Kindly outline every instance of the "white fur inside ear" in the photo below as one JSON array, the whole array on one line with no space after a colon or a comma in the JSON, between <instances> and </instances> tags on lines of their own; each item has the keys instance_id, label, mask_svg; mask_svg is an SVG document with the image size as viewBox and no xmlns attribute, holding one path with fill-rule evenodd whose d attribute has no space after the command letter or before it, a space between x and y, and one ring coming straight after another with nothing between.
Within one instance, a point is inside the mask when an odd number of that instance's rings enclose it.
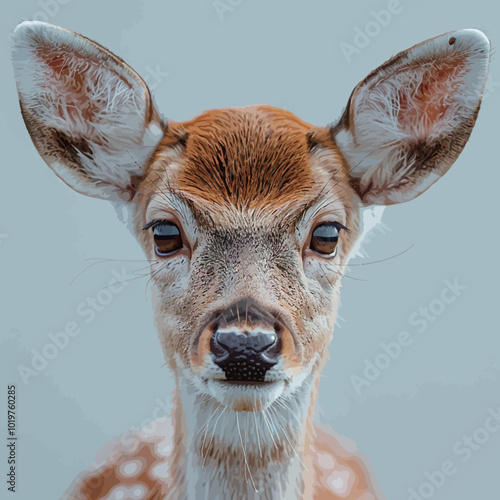
<instances>
[{"instance_id":1,"label":"white fur inside ear","mask_svg":"<svg viewBox=\"0 0 500 500\"><path fill-rule=\"evenodd\" d=\"M488 71L490 47L488 39L479 30L462 30L437 37L400 54L373 72L357 87L352 96L349 112L349 127L339 130L336 136L336 142L351 166L353 177L360 179L360 188L371 187L389 190L410 175L414 165L407 159L409 150L416 144L448 139L475 116L480 103ZM393 202L404 201L407 196L414 197L415 193L404 193L394 192L385 200ZM438 174L423 181L420 193L436 180Z\"/></svg>"},{"instance_id":2,"label":"white fur inside ear","mask_svg":"<svg viewBox=\"0 0 500 500\"><path fill-rule=\"evenodd\" d=\"M13 61L17 85L22 106L28 116L33 116L45 126L62 134L76 151L84 173L96 182L96 186L111 185L120 189L126 188L130 183L131 176L141 175L143 166L164 134L157 116L149 112L150 96L144 83L128 66L107 50L84 38L60 27L34 21L21 23L12 34ZM64 165L51 165L64 180Z\"/></svg>"}]
</instances>

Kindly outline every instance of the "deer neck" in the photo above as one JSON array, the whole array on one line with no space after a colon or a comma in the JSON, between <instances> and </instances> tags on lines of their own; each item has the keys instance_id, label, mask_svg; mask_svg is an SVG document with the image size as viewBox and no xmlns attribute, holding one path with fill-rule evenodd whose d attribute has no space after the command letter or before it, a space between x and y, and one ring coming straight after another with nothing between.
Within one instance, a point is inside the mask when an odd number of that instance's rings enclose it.
<instances>
[{"instance_id":1,"label":"deer neck","mask_svg":"<svg viewBox=\"0 0 500 500\"><path fill-rule=\"evenodd\" d=\"M312 469L312 446L314 407L318 379L311 374L296 390L294 396L274 404L265 411L249 412L237 412L221 405L214 399L196 395L189 386L179 381L174 398L173 422L174 426L174 449L171 469L175 492L166 498L186 500L220 498L222 492L225 498L268 499L277 500L296 497L299 490L305 498L310 498L313 484Z\"/></svg>"}]
</instances>

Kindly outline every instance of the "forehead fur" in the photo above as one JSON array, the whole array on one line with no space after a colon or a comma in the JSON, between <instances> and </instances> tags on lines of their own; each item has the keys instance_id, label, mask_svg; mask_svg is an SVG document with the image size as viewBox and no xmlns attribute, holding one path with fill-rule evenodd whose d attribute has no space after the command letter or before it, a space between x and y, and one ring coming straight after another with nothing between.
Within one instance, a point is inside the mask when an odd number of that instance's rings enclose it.
<instances>
[{"instance_id":1,"label":"forehead fur","mask_svg":"<svg viewBox=\"0 0 500 500\"><path fill-rule=\"evenodd\" d=\"M318 180L312 171L309 151L311 134L316 129L289 112L268 106L250 106L248 107L217 110L205 112L191 121L173 125L167 134L179 137L185 130L186 140L182 168L176 173L175 181L179 190L188 196L203 200L209 203L226 204L238 207L259 208L271 203L275 206L283 204L292 204L312 193Z\"/></svg>"}]
</instances>

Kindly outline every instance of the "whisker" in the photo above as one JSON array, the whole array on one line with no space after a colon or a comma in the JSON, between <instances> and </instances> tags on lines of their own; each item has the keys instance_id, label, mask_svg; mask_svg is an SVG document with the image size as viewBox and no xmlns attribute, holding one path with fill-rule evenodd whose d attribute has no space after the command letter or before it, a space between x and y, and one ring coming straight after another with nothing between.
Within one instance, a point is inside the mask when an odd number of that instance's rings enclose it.
<instances>
[{"instance_id":1,"label":"whisker","mask_svg":"<svg viewBox=\"0 0 500 500\"><path fill-rule=\"evenodd\" d=\"M298 421L302 421L302 418L292 409L287 405L285 403L280 396L275 402L281 406L295 417Z\"/></svg>"},{"instance_id":2,"label":"whisker","mask_svg":"<svg viewBox=\"0 0 500 500\"><path fill-rule=\"evenodd\" d=\"M253 415L257 438L258 446L260 454L261 459L262 457L262 450L260 441L260 437L259 428L257 424L256 411L256 397L255 395L254 406L253 404L254 410Z\"/></svg>"},{"instance_id":3,"label":"whisker","mask_svg":"<svg viewBox=\"0 0 500 500\"><path fill-rule=\"evenodd\" d=\"M247 459L246 452L245 448L243 447L243 443L240 426L239 421L239 412L235 412L236 416L237 425L240 441L242 448L244 456L246 467L250 476L253 487L256 493L258 493L258 491L255 485L252 474L249 467Z\"/></svg>"},{"instance_id":4,"label":"whisker","mask_svg":"<svg viewBox=\"0 0 500 500\"><path fill-rule=\"evenodd\" d=\"M308 468L306 467L298 453L297 453L288 436L286 431L278 420L279 414L278 412L274 412L272 408L270 406L269 408L271 412L272 410L275 415L277 424L280 426L282 430L284 435L288 442L292 450L305 470L308 471Z\"/></svg>"},{"instance_id":5,"label":"whisker","mask_svg":"<svg viewBox=\"0 0 500 500\"><path fill-rule=\"evenodd\" d=\"M396 258L402 255L412 249L416 244L417 243L414 243L404 250L392 256L382 259L374 261L358 263L354 264L338 264L341 266L345 267L362 266L380 263L383 262Z\"/></svg>"},{"instance_id":6,"label":"whisker","mask_svg":"<svg viewBox=\"0 0 500 500\"><path fill-rule=\"evenodd\" d=\"M276 441L272 432L266 416L266 409L263 409L262 411L262 415L268 429L271 437L273 441L276 448L277 449L279 449Z\"/></svg>"},{"instance_id":7,"label":"whisker","mask_svg":"<svg viewBox=\"0 0 500 500\"><path fill-rule=\"evenodd\" d=\"M202 444L201 449L202 453L205 445L205 441L207 436L208 426L210 422L217 412L222 405L220 402L216 408L215 408L207 422L207 428L205 432L204 438Z\"/></svg>"},{"instance_id":8,"label":"whisker","mask_svg":"<svg viewBox=\"0 0 500 500\"><path fill-rule=\"evenodd\" d=\"M159 188L156 184L151 178L148 173L144 172L145 176L145 177L149 178L152 183L159 189L166 201L168 201L168 198L166 194L163 190ZM135 159L129 151L129 155L137 166L142 170L144 169L141 166ZM152 197L147 196L143 193L142 193L137 190L136 193L137 193L146 198L152 199ZM170 188L170 186L166 183L167 189L169 189L173 194L173 192ZM160 178L159 174L158 173L158 178Z\"/></svg>"},{"instance_id":9,"label":"whisker","mask_svg":"<svg viewBox=\"0 0 500 500\"><path fill-rule=\"evenodd\" d=\"M246 453L247 446L247 442L248 424L248 412L246 412L246 419L245 430L245 434L244 447ZM247 481L246 472L246 468L245 471L245 478Z\"/></svg>"},{"instance_id":10,"label":"whisker","mask_svg":"<svg viewBox=\"0 0 500 500\"><path fill-rule=\"evenodd\" d=\"M369 153L364 157L353 167L343 174L342 176L337 182L331 189L333 189L348 176L348 175L353 173L366 159L374 153L375 153L375 150ZM336 173L332 175L332 179Z\"/></svg>"},{"instance_id":11,"label":"whisker","mask_svg":"<svg viewBox=\"0 0 500 500\"><path fill-rule=\"evenodd\" d=\"M167 263L166 261L165 263L152 272L147 282L146 283L144 292L145 294L146 300L147 298L146 293L149 285L156 276L166 267Z\"/></svg>"},{"instance_id":12,"label":"whisker","mask_svg":"<svg viewBox=\"0 0 500 500\"><path fill-rule=\"evenodd\" d=\"M197 432L194 437L195 437L200 433L202 429L209 425L210 422L213 417L221 405L219 402L219 406L216 407L212 413L210 417L207 421ZM206 429L204 438L201 450L203 453L204 444L206 436L207 429Z\"/></svg>"},{"instance_id":13,"label":"whisker","mask_svg":"<svg viewBox=\"0 0 500 500\"><path fill-rule=\"evenodd\" d=\"M281 396L275 402L279 404L295 418L297 422L302 422L304 417L300 415L297 411L293 409L287 404L287 400ZM297 403L300 404L300 402Z\"/></svg>"},{"instance_id":14,"label":"whisker","mask_svg":"<svg viewBox=\"0 0 500 500\"><path fill-rule=\"evenodd\" d=\"M71 287L76 280L85 272L91 268L99 264L107 263L112 262L150 262L157 263L158 261L151 260L147 259L138 259L134 260L118 259L104 258L100 258L94 257L96 258L89 258L84 260L93 260L97 259L99 261L93 263L89 265L77 274L70 282L69 287ZM145 269L150 266L145 267L131 272L136 272L140 270Z\"/></svg>"},{"instance_id":15,"label":"whisker","mask_svg":"<svg viewBox=\"0 0 500 500\"><path fill-rule=\"evenodd\" d=\"M358 278L348 275L336 270L333 270L334 273L343 278L350 279L352 280L365 282L369 281L369 280Z\"/></svg>"},{"instance_id":16,"label":"whisker","mask_svg":"<svg viewBox=\"0 0 500 500\"><path fill-rule=\"evenodd\" d=\"M207 445L206 453L204 457L203 467L204 465L205 467L205 463L208 456L208 451L215 438L215 434L218 422L226 410L227 408L225 405L223 409L217 418L214 424L214 426L212 434Z\"/></svg>"},{"instance_id":17,"label":"whisker","mask_svg":"<svg viewBox=\"0 0 500 500\"><path fill-rule=\"evenodd\" d=\"M193 404L193 406L198 406L204 403L206 403L210 400L214 399L213 396L205 394L200 393L196 396L200 397L200 396L204 398L200 400Z\"/></svg>"},{"instance_id":18,"label":"whisker","mask_svg":"<svg viewBox=\"0 0 500 500\"><path fill-rule=\"evenodd\" d=\"M270 424L271 422L272 427L276 434L277 439L279 440L279 434L277 429L275 425L274 419L270 417L272 417L271 410L270 412L271 408L272 405L270 405L265 411L269 410L269 415L268 413Z\"/></svg>"},{"instance_id":19,"label":"whisker","mask_svg":"<svg viewBox=\"0 0 500 500\"><path fill-rule=\"evenodd\" d=\"M169 200L167 195L156 183L149 175L150 174L146 174L146 178L147 176L151 182L157 187L163 196L166 201L168 202L171 200ZM164 179L163 181L168 189L173 195L173 193L169 188L169 186L165 183ZM160 179L160 177L158 174L158 178Z\"/></svg>"},{"instance_id":20,"label":"whisker","mask_svg":"<svg viewBox=\"0 0 500 500\"><path fill-rule=\"evenodd\" d=\"M105 290L106 289L118 285L116 284L121 284L134 281L139 279L143 279L149 275L149 273L148 273L143 274L143 275L125 280L114 282L102 288L101 289L101 290Z\"/></svg>"}]
</instances>

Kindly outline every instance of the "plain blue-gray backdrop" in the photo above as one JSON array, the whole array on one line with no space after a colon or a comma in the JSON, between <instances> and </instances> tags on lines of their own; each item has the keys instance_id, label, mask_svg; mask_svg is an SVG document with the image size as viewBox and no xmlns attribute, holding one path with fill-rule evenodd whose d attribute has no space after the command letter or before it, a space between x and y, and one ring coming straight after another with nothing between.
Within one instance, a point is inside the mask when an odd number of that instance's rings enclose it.
<instances>
[{"instance_id":1,"label":"plain blue-gray backdrop","mask_svg":"<svg viewBox=\"0 0 500 500\"><path fill-rule=\"evenodd\" d=\"M173 120L185 120L205 109L263 103L283 107L318 126L336 120L355 85L370 71L396 53L426 39L454 29L481 28L497 46L500 34L498 5L491 1L376 0L372 1L212 0L180 1L24 0L4 4L0 25L3 41L0 46L2 72L0 117L2 145L0 212L1 327L2 429L5 425L6 384L18 384L18 490L15 499L58 499L73 477L94 460L96 450L116 435L169 412L172 380L165 366L153 324L140 248L106 202L77 195L57 178L35 152L20 114L9 54L8 33L23 19L41 19L83 33L117 53L148 80L162 113ZM389 500L406 500L412 488L425 498L460 500L499 498L500 432L482 431L500 405L498 311L498 122L500 98L500 68L494 56L484 102L469 144L448 174L416 201L386 209L381 227L372 233L365 258L352 263L383 262L353 266L345 280L340 315L320 393L321 418L354 441L370 459ZM56 334L75 321L82 330L25 385L17 368L31 365L33 350L40 352L51 342L49 334ZM133 277L93 319L82 304L105 288L114 273ZM383 343L389 343L405 330L413 341L379 373L362 373L369 362L385 363ZM454 472L438 487L428 487L426 478L448 461L454 462ZM440 300L447 281L460 285L449 305ZM6 471L6 453L1 452L2 478ZM391 19L378 13L391 8ZM427 321L422 308L434 311ZM384 260L409 248L397 258ZM7 487L2 479L2 499ZM358 33L369 31L367 40Z\"/></svg>"}]
</instances>

